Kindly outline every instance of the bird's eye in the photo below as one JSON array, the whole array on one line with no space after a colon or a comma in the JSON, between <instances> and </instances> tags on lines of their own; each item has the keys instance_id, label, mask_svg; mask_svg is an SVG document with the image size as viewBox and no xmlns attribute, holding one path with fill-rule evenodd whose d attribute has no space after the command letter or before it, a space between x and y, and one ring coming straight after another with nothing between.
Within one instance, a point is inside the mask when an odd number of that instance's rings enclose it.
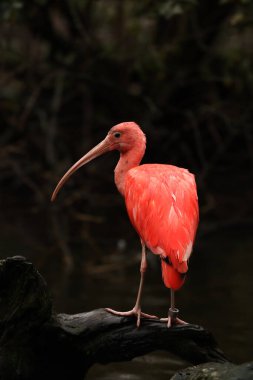
<instances>
[{"instance_id":1,"label":"bird's eye","mask_svg":"<svg viewBox=\"0 0 253 380\"><path fill-rule=\"evenodd\" d=\"M115 138L120 138L121 137L121 133L119 132L115 132L114 135Z\"/></svg>"}]
</instances>

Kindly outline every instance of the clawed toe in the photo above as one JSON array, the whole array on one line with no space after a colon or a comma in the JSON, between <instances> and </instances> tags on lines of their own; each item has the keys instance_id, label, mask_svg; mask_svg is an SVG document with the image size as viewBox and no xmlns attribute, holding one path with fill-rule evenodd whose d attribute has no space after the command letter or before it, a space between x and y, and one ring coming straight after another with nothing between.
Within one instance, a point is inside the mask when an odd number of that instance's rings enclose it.
<instances>
[{"instance_id":1,"label":"clawed toe","mask_svg":"<svg viewBox=\"0 0 253 380\"><path fill-rule=\"evenodd\" d=\"M132 310L123 312L114 310L110 308L105 308L106 311L112 314L119 316L124 316L122 317L126 316L125 317L136 315L134 316L137 316L137 313Z\"/></svg>"},{"instance_id":2,"label":"clawed toe","mask_svg":"<svg viewBox=\"0 0 253 380\"><path fill-rule=\"evenodd\" d=\"M160 318L160 321L165 322L167 322L167 327L169 328L174 325L186 325L189 323L187 322L182 320L176 317L177 318L173 318L170 316L167 318Z\"/></svg>"},{"instance_id":3,"label":"clawed toe","mask_svg":"<svg viewBox=\"0 0 253 380\"><path fill-rule=\"evenodd\" d=\"M174 307L170 307L168 314L168 318L161 318L160 321L165 322L167 322L167 326L168 328L172 326L173 325L184 325L188 324L188 323L182 320L177 317L179 313L179 310L173 306Z\"/></svg>"},{"instance_id":4,"label":"clawed toe","mask_svg":"<svg viewBox=\"0 0 253 380\"><path fill-rule=\"evenodd\" d=\"M124 317L128 317L133 316L137 317L137 327L141 326L140 325L140 319L143 318L154 319L158 319L158 317L154 315L152 315L145 313L141 312L141 309L139 308L135 308L135 306L132 310L126 311L123 312L114 310L110 308L105 308L106 311L112 314Z\"/></svg>"},{"instance_id":5,"label":"clawed toe","mask_svg":"<svg viewBox=\"0 0 253 380\"><path fill-rule=\"evenodd\" d=\"M141 312L141 317L151 319L158 319L160 318L155 315L152 315Z\"/></svg>"}]
</instances>

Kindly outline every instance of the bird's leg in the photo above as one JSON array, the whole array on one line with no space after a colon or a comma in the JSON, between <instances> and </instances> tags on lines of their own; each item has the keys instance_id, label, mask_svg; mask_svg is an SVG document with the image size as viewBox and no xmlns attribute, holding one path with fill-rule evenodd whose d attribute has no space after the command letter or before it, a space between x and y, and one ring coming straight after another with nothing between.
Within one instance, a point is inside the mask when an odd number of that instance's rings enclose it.
<instances>
[{"instance_id":1,"label":"bird's leg","mask_svg":"<svg viewBox=\"0 0 253 380\"><path fill-rule=\"evenodd\" d=\"M130 316L135 315L137 318L137 327L141 326L140 325L140 318L142 317L146 318L150 318L154 319L159 317L152 315L151 315L141 312L141 300L144 282L145 273L147 268L146 249L144 242L141 239L142 249L142 253L140 269L140 276L141 274L140 282L135 305L132 310L124 312L115 311L115 310L108 308L104 309L111 313L116 315L123 316Z\"/></svg>"},{"instance_id":2,"label":"bird's leg","mask_svg":"<svg viewBox=\"0 0 253 380\"><path fill-rule=\"evenodd\" d=\"M137 314L137 326L138 328L140 324L141 312L141 300L144 282L144 279L147 267L146 248L144 242L141 240L142 249L142 253L140 269L140 282L135 305L133 309Z\"/></svg>"},{"instance_id":3,"label":"bird's leg","mask_svg":"<svg viewBox=\"0 0 253 380\"><path fill-rule=\"evenodd\" d=\"M168 328L172 326L173 324L178 325L184 325L188 323L182 320L177 317L179 313L179 308L178 310L175 306L175 293L173 289L171 289L171 305L169 309L168 316L168 318L162 318L159 320L167 322L167 324Z\"/></svg>"}]
</instances>

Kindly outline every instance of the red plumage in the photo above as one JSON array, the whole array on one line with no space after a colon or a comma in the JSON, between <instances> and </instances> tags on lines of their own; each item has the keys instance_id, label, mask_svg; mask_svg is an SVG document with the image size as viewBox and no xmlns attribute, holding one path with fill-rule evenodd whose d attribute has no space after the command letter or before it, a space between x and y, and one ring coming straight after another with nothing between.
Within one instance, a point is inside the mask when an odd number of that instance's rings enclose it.
<instances>
[{"instance_id":1,"label":"red plumage","mask_svg":"<svg viewBox=\"0 0 253 380\"><path fill-rule=\"evenodd\" d=\"M184 275L188 269L187 262L191 253L198 223L198 201L195 181L194 176L187 170L170 165L154 164L146 164L131 169L127 172L125 180L125 199L127 211L131 221L136 230L149 249L155 254L161 255L163 279L166 286L175 290L181 287L184 281Z\"/></svg>"}]
</instances>

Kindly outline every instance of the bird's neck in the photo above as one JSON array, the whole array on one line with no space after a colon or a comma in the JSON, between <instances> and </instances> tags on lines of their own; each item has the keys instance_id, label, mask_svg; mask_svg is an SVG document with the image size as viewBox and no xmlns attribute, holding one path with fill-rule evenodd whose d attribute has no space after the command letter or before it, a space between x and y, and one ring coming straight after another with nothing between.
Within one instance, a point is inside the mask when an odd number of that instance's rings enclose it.
<instances>
[{"instance_id":1,"label":"bird's neck","mask_svg":"<svg viewBox=\"0 0 253 380\"><path fill-rule=\"evenodd\" d=\"M117 187L119 192L124 196L125 194L125 177L128 171L133 168L139 165L142 159L145 152L145 145L143 146L139 146L133 147L133 148L125 152L121 152L120 154L120 158L114 172L115 179L115 183Z\"/></svg>"}]
</instances>

